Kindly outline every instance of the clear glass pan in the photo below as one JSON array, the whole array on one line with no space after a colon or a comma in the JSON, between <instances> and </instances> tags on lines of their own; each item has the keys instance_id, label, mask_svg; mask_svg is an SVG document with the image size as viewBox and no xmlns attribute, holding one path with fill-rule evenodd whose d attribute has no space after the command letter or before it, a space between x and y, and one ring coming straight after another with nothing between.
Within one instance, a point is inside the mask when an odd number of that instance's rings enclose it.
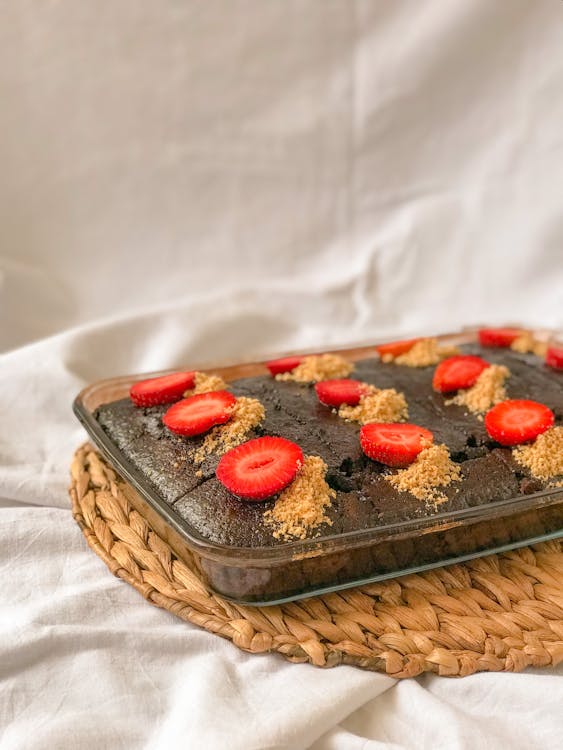
<instances>
[{"instance_id":1,"label":"clear glass pan","mask_svg":"<svg viewBox=\"0 0 563 750\"><path fill-rule=\"evenodd\" d=\"M366 528L351 532L291 542L275 547L233 547L215 544L204 538L179 515L155 490L144 475L127 458L110 439L95 419L94 412L101 405L126 397L132 383L142 378L157 376L164 372L101 380L85 388L75 399L73 409L95 444L118 472L136 491L128 493L128 499L169 543L179 557L198 569L201 576L212 589L223 596L245 604L270 605L428 569L563 536L563 489L552 489L464 509L439 513L395 524ZM224 367L207 366L228 381L267 373L264 363L246 363ZM374 344L341 350L337 352L355 361L374 356ZM461 333L438 336L441 342L449 344L475 343L475 330L466 330ZM537 337L545 340L551 337L551 331L534 331Z\"/></svg>"}]
</instances>

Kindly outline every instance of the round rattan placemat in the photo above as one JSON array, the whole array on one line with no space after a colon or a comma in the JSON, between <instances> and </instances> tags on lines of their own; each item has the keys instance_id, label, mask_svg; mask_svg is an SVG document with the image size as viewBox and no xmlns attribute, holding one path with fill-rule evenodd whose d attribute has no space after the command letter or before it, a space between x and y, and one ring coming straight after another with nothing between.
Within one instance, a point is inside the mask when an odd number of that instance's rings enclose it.
<instances>
[{"instance_id":1,"label":"round rattan placemat","mask_svg":"<svg viewBox=\"0 0 563 750\"><path fill-rule=\"evenodd\" d=\"M189 622L232 641L237 647L251 653L277 652L292 662L308 662L322 668L348 664L406 679L430 671L445 676L464 676L480 671L519 671L527 667L553 666L563 661L563 541L554 541L435 570L281 605L256 608L233 604L210 591L187 564L179 560L126 498L133 490L88 443L77 450L72 464L70 493L73 515L88 543L114 574L135 587L147 600Z\"/></svg>"}]
</instances>

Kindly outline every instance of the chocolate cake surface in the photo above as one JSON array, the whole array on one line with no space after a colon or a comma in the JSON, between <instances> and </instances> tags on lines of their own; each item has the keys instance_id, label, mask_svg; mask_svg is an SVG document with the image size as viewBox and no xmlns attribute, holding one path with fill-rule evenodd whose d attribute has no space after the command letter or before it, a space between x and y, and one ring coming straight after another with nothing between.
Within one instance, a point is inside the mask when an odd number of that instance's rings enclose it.
<instances>
[{"instance_id":1,"label":"chocolate cake surface","mask_svg":"<svg viewBox=\"0 0 563 750\"><path fill-rule=\"evenodd\" d=\"M319 402L313 386L279 381L267 375L241 379L229 383L229 389L237 397L246 396L258 399L266 410L265 420L246 437L280 436L299 444L304 454L320 456L328 466L327 483L337 493L326 513L330 521L315 529L313 536L326 537L499 501L539 491L548 485L532 476L513 459L511 449L502 448L488 437L483 421L464 407L446 403L448 399L432 389L433 366L418 368L383 363L377 357L357 362L352 377L382 389L391 387L403 393L408 403L408 421L432 430L435 443L445 443L462 473L462 479L444 488L445 500L436 508L393 486L383 478L392 470L364 456L359 443L360 424L341 419L335 411ZM202 444L205 436L186 438L172 434L160 421L168 406L140 408L127 399L100 406L94 415L105 432L154 489L201 537L215 544L250 548L278 546L287 543L273 535L272 526L265 523L263 514L274 505L274 498L255 504L237 499L214 476L220 456L211 455L198 465L192 455ZM463 353L479 354L492 364L506 364L511 374L505 385L508 399L533 399L546 405L555 413L555 425L563 424L563 373L547 368L537 356L500 349L483 349L478 345L462 346Z\"/></svg>"}]
</instances>

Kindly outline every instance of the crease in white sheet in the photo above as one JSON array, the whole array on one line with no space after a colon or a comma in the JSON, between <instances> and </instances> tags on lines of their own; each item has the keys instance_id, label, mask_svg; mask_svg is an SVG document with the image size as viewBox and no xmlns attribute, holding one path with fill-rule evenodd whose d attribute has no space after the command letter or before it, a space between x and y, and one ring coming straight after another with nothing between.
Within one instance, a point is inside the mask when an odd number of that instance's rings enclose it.
<instances>
[{"instance_id":1,"label":"crease in white sheet","mask_svg":"<svg viewBox=\"0 0 563 750\"><path fill-rule=\"evenodd\" d=\"M228 736L228 746L238 750L284 747L305 748L328 728L394 683L391 679L346 667L336 673L287 663L275 656L250 658L223 640L184 623L165 612L150 606L132 589L110 575L101 560L86 551L82 536L66 509L38 508L17 510L11 520L0 521L4 543L3 582L4 604L0 604L0 659L3 694L12 696L9 702L3 702L0 715L14 716L2 738L2 747L13 748L26 736L25 748L84 747L101 735L102 746L133 746L142 739L149 748L171 747L181 736L187 747L199 746L205 738L206 747L223 747ZM37 581L33 591L21 591L21 580ZM41 674L37 674L37 662L42 664Z\"/></svg>"},{"instance_id":2,"label":"crease in white sheet","mask_svg":"<svg viewBox=\"0 0 563 750\"><path fill-rule=\"evenodd\" d=\"M502 675L502 691L498 689L499 675L482 673L464 681L464 690L458 690L451 686L451 681L428 675L416 681L402 681L375 699L366 702L364 706L325 735L320 742L312 745L311 750L378 750L384 748L393 750L414 747L448 750L453 747L476 747L483 750L496 750L506 745L507 725L511 731L511 749L526 750L531 747L552 748L558 747L558 740L553 733L554 728L561 727L561 683L563 676L563 664L559 666L548 675L543 670L533 670L513 675ZM407 704L416 720L412 721L401 708Z\"/></svg>"}]
</instances>

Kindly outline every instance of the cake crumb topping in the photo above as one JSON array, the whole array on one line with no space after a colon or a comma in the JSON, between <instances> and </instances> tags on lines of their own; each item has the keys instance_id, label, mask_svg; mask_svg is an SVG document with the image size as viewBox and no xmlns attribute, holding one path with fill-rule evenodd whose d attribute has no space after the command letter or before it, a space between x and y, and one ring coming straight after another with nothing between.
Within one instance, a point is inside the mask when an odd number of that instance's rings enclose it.
<instances>
[{"instance_id":1,"label":"cake crumb topping","mask_svg":"<svg viewBox=\"0 0 563 750\"><path fill-rule=\"evenodd\" d=\"M222 455L244 441L248 432L261 423L265 416L265 408L258 399L245 397L238 397L233 408L231 419L227 423L216 426L207 434L202 445L192 453L192 458L196 464L202 463L208 455L213 454Z\"/></svg>"},{"instance_id":2,"label":"cake crumb topping","mask_svg":"<svg viewBox=\"0 0 563 750\"><path fill-rule=\"evenodd\" d=\"M531 444L519 446L513 449L513 455L516 461L529 470L532 475L539 479L546 480L563 475L563 427L557 426L549 429L537 437ZM555 483L559 486L563 485L563 481Z\"/></svg>"},{"instance_id":3,"label":"cake crumb topping","mask_svg":"<svg viewBox=\"0 0 563 750\"><path fill-rule=\"evenodd\" d=\"M512 343L509 347L513 350L520 353L532 353L540 357L545 357L548 347L547 343L535 339L532 333L528 331L522 331L516 339Z\"/></svg>"},{"instance_id":4,"label":"cake crumb topping","mask_svg":"<svg viewBox=\"0 0 563 750\"><path fill-rule=\"evenodd\" d=\"M347 378L354 368L353 364L340 355L330 354L305 356L299 365L289 372L277 374L275 377L279 381L292 381L300 383L304 383L317 382L329 379Z\"/></svg>"},{"instance_id":5,"label":"cake crumb topping","mask_svg":"<svg viewBox=\"0 0 563 750\"><path fill-rule=\"evenodd\" d=\"M396 364L411 367L424 367L439 363L442 359L459 354L459 347L451 346L440 346L436 338L423 338L418 341L406 352L396 357L390 354L385 355L381 358L383 362L389 362L394 361Z\"/></svg>"},{"instance_id":6,"label":"cake crumb topping","mask_svg":"<svg viewBox=\"0 0 563 750\"><path fill-rule=\"evenodd\" d=\"M188 390L184 393L184 397L188 397L192 395L214 391L226 390L228 387L227 383L218 375L197 371L195 374L195 379L194 388Z\"/></svg>"},{"instance_id":7,"label":"cake crumb topping","mask_svg":"<svg viewBox=\"0 0 563 750\"><path fill-rule=\"evenodd\" d=\"M445 444L431 445L421 451L413 463L405 469L400 469L394 474L388 475L384 478L399 491L408 491L418 499L437 503L445 501L446 497L439 489L461 479L461 471L459 466L451 460L449 452Z\"/></svg>"},{"instance_id":8,"label":"cake crumb topping","mask_svg":"<svg viewBox=\"0 0 563 750\"><path fill-rule=\"evenodd\" d=\"M324 522L332 526L332 521L326 516L325 511L331 504L332 499L336 497L336 492L327 485L326 478L327 466L319 456L306 456L302 465L293 481L279 496L272 509L264 512L264 519L265 523L274 527L273 537L287 541L294 539L305 539L309 532Z\"/></svg>"},{"instance_id":9,"label":"cake crumb topping","mask_svg":"<svg viewBox=\"0 0 563 750\"><path fill-rule=\"evenodd\" d=\"M344 404L340 406L338 413L341 418L352 421L356 421L363 425L370 422L398 422L406 419L408 415L408 407L404 395L394 389L378 389L373 386L368 386L367 392L361 396L359 404L354 406Z\"/></svg>"},{"instance_id":10,"label":"cake crumb topping","mask_svg":"<svg viewBox=\"0 0 563 750\"><path fill-rule=\"evenodd\" d=\"M510 375L510 371L506 366L500 365L491 365L483 370L472 387L460 390L458 394L453 398L444 402L448 405L454 404L467 407L472 413L479 414L483 414L487 411L494 405L506 399L506 390L504 386L505 381Z\"/></svg>"}]
</instances>

